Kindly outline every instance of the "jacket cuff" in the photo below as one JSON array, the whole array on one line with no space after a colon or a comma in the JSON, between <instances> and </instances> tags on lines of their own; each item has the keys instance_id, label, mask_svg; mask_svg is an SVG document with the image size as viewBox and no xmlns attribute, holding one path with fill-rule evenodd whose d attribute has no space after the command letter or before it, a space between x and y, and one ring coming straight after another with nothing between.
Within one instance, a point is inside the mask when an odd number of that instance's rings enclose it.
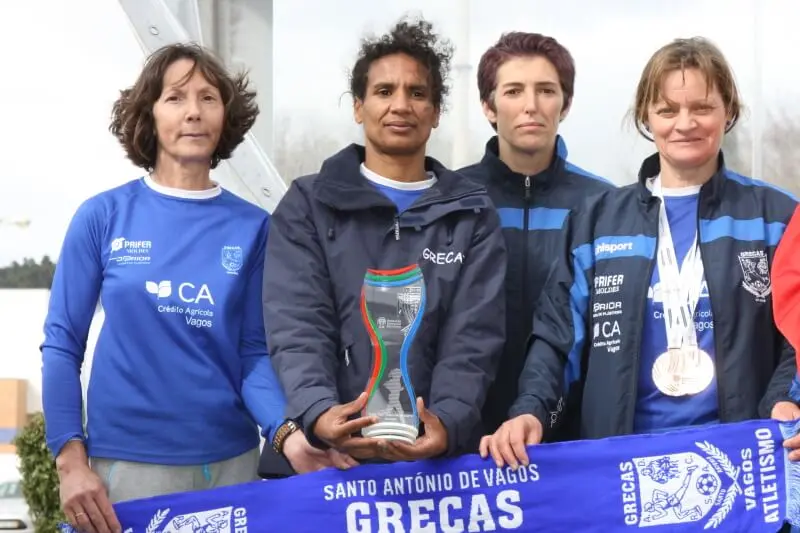
<instances>
[{"instance_id":1,"label":"jacket cuff","mask_svg":"<svg viewBox=\"0 0 800 533\"><path fill-rule=\"evenodd\" d=\"M430 411L439 418L445 429L447 434L447 447L446 456L451 456L455 454L466 445L465 440L470 438L471 432L477 430L477 423L480 414L476 412L476 424L471 424L469 413L461 416L457 416L458 411L464 409L464 404L454 399L445 399L430 407Z\"/></svg>"},{"instance_id":2,"label":"jacket cuff","mask_svg":"<svg viewBox=\"0 0 800 533\"><path fill-rule=\"evenodd\" d=\"M542 403L530 397L520 396L513 404L508 413L509 419L526 414L533 415L541 424L543 432L542 440L545 440L552 430L550 423L550 413L544 407Z\"/></svg>"},{"instance_id":3,"label":"jacket cuff","mask_svg":"<svg viewBox=\"0 0 800 533\"><path fill-rule=\"evenodd\" d=\"M800 383L796 375L792 380L790 388L788 395L788 400L796 403L800 403Z\"/></svg>"},{"instance_id":4,"label":"jacket cuff","mask_svg":"<svg viewBox=\"0 0 800 533\"><path fill-rule=\"evenodd\" d=\"M285 422L286 418L281 418L274 421L273 422L270 427L262 429L262 435L267 441L270 447L274 441L274 437L281 425Z\"/></svg>"},{"instance_id":5,"label":"jacket cuff","mask_svg":"<svg viewBox=\"0 0 800 533\"><path fill-rule=\"evenodd\" d=\"M337 403L334 399L328 398L323 398L310 405L300 417L301 422L304 433L308 441L311 445L321 449L327 449L330 447L319 439L314 433L315 424L319 417L330 408L334 407Z\"/></svg>"},{"instance_id":6,"label":"jacket cuff","mask_svg":"<svg viewBox=\"0 0 800 533\"><path fill-rule=\"evenodd\" d=\"M57 438L48 440L47 444L54 458L58 457L65 446L72 441L79 441L86 445L85 438L84 436L78 433L69 434L63 435Z\"/></svg>"}]
</instances>

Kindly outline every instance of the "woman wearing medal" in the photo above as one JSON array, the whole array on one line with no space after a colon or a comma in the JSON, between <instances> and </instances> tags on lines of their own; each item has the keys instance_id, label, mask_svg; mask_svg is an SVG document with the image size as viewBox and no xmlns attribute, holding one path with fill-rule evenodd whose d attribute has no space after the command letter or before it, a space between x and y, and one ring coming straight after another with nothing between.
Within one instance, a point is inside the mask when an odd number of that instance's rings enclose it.
<instances>
[{"instance_id":1,"label":"woman wearing medal","mask_svg":"<svg viewBox=\"0 0 800 533\"><path fill-rule=\"evenodd\" d=\"M509 413L511 419L481 441L480 453L499 464L528 464L525 446L552 438L554 428L563 420L572 438L599 438L636 433L656 433L692 426L767 417L793 420L800 412L788 394L795 371L794 353L773 324L769 270L776 247L797 203L788 194L726 168L721 150L723 136L735 126L741 109L732 70L719 50L705 39L677 39L656 52L645 67L637 89L633 117L638 131L656 145L657 152L642 162L638 183L603 193L570 216L565 227L564 246L538 303L525 368L520 378L520 393Z\"/></svg>"}]
</instances>

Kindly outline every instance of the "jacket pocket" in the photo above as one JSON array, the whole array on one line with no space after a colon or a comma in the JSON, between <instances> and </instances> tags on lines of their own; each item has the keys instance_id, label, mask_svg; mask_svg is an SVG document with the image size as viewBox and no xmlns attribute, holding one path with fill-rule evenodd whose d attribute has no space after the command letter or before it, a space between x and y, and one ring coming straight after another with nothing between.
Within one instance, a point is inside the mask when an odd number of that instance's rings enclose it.
<instances>
[{"instance_id":1,"label":"jacket pocket","mask_svg":"<svg viewBox=\"0 0 800 533\"><path fill-rule=\"evenodd\" d=\"M339 359L338 374L338 389L340 397L340 402L345 403L354 400L366 387L370 369L371 358L364 359L363 347L358 347L352 336L343 331L341 334L341 342L338 355Z\"/></svg>"}]
</instances>

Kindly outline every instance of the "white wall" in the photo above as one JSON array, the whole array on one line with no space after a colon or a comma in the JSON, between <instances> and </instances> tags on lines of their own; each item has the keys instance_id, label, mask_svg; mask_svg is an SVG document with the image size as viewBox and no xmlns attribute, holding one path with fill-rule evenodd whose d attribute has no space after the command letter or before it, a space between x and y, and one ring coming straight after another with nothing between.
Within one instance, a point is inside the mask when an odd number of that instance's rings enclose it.
<instances>
[{"instance_id":1,"label":"white wall","mask_svg":"<svg viewBox=\"0 0 800 533\"><path fill-rule=\"evenodd\" d=\"M0 378L25 379L28 384L27 407L30 414L41 410L41 356L39 347L43 339L43 327L46 316L50 291L42 289L0 289ZM94 347L103 316L101 311L95 316L89 336L82 375L85 393ZM16 457L8 454L0 454L0 482L16 475Z\"/></svg>"}]
</instances>

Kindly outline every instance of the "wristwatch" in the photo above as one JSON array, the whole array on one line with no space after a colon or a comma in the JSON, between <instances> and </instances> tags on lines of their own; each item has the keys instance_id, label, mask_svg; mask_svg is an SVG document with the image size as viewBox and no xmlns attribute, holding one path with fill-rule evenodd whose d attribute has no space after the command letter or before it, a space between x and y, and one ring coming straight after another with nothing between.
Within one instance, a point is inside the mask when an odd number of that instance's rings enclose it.
<instances>
[{"instance_id":1,"label":"wristwatch","mask_svg":"<svg viewBox=\"0 0 800 533\"><path fill-rule=\"evenodd\" d=\"M272 442L273 449L279 454L282 454L283 447L286 439L291 434L300 429L299 425L294 421L290 419L286 419L281 425L276 432Z\"/></svg>"}]
</instances>

